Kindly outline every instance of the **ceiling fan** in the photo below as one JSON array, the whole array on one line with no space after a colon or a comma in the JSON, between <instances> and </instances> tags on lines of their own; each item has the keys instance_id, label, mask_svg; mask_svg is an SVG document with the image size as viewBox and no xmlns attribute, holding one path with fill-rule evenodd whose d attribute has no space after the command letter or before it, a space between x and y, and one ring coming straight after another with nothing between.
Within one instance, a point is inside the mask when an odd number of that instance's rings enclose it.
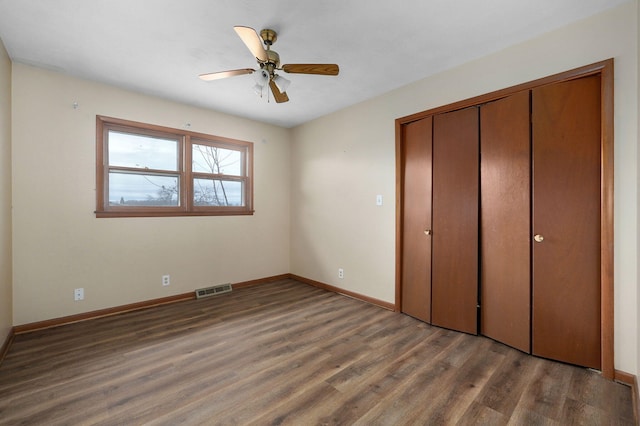
<instances>
[{"instance_id":1,"label":"ceiling fan","mask_svg":"<svg viewBox=\"0 0 640 426\"><path fill-rule=\"evenodd\" d=\"M261 94L264 87L269 86L277 103L287 102L289 100L286 89L291 82L275 73L281 70L288 73L327 75L336 76L339 72L338 64L287 64L280 66L280 59L278 53L270 49L277 38L277 33L271 29L264 29L260 31L260 36L253 28L242 26L235 26L234 29L258 62L259 69L246 68L203 74L199 76L202 80L208 81L240 75L249 74L256 72L256 84L254 88L256 92Z\"/></svg>"}]
</instances>

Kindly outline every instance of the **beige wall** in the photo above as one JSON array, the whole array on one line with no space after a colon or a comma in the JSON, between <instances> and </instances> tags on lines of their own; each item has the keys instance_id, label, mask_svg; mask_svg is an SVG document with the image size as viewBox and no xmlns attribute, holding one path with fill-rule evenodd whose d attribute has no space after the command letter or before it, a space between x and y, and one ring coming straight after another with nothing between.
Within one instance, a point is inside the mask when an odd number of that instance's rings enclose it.
<instances>
[{"instance_id":1,"label":"beige wall","mask_svg":"<svg viewBox=\"0 0 640 426\"><path fill-rule=\"evenodd\" d=\"M230 282L241 282L289 272L290 135L288 130L137 94L20 64L13 63L13 198L14 326L22 324L188 292L201 287ZM96 114L178 128L191 124L190 130L254 142L255 215L227 217L117 218L95 219L95 128ZM73 302L73 289L84 287L85 301ZM165 288L161 285L162 274L171 274L171 285Z\"/></svg>"},{"instance_id":2,"label":"beige wall","mask_svg":"<svg viewBox=\"0 0 640 426\"><path fill-rule=\"evenodd\" d=\"M8 55L0 39L0 347L9 333L12 324L12 267L11 244L12 239L11 232L11 114L11 63Z\"/></svg>"},{"instance_id":3,"label":"beige wall","mask_svg":"<svg viewBox=\"0 0 640 426\"><path fill-rule=\"evenodd\" d=\"M298 127L294 130L292 150L292 211L291 272L388 302L394 302L395 246L395 143L394 122L397 118L613 57L615 63L615 368L634 374L638 373L638 293L637 289L638 233L638 157L637 22L636 1L524 43L428 78L374 99ZM382 207L375 207L375 194L383 194L385 203ZM345 268L345 279L339 279L336 272L339 267Z\"/></svg>"}]
</instances>

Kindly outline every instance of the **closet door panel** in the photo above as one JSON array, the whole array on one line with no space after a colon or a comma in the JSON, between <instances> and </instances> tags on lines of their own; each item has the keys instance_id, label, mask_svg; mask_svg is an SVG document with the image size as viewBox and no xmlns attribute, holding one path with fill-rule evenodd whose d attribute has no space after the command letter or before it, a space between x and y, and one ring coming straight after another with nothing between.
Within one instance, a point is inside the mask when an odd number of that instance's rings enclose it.
<instances>
[{"instance_id":1,"label":"closet door panel","mask_svg":"<svg viewBox=\"0 0 640 426\"><path fill-rule=\"evenodd\" d=\"M532 94L533 178L533 233L539 236L533 244L533 297L532 336L533 354L587 367L600 369L600 169L601 106L600 97L600 76L592 76L536 88Z\"/></svg>"},{"instance_id":2,"label":"closet door panel","mask_svg":"<svg viewBox=\"0 0 640 426\"><path fill-rule=\"evenodd\" d=\"M428 117L404 126L404 144L403 161L404 165L403 204L402 285L401 298L402 312L426 322L431 322L431 237L424 232L431 229L432 131L432 118Z\"/></svg>"},{"instance_id":3,"label":"closet door panel","mask_svg":"<svg viewBox=\"0 0 640 426\"><path fill-rule=\"evenodd\" d=\"M432 324L477 335L478 265L479 142L478 127L478 109L474 107L435 116L433 123L433 212L432 295Z\"/></svg>"},{"instance_id":4,"label":"closet door panel","mask_svg":"<svg viewBox=\"0 0 640 426\"><path fill-rule=\"evenodd\" d=\"M483 105L480 110L481 118L481 231L480 235L481 281L481 334L526 352L530 352L530 244L531 240L530 233L530 114L529 91L524 91L503 99Z\"/></svg>"}]
</instances>

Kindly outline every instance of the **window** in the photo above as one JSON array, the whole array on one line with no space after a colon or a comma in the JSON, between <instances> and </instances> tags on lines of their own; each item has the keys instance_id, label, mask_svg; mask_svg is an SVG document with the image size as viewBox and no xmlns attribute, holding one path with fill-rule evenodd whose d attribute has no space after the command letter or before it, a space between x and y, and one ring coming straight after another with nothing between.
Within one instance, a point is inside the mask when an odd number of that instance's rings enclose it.
<instances>
[{"instance_id":1,"label":"window","mask_svg":"<svg viewBox=\"0 0 640 426\"><path fill-rule=\"evenodd\" d=\"M170 216L223 215L253 215L252 202L253 198L252 165L253 143L106 117L97 116L97 200L96 217Z\"/></svg>"}]
</instances>

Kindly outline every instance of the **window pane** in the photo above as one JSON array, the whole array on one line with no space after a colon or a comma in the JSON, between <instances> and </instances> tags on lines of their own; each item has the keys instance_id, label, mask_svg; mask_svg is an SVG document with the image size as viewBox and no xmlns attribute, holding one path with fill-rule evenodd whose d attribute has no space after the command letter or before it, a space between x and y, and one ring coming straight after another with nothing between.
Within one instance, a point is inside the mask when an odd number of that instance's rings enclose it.
<instances>
[{"instance_id":1,"label":"window pane","mask_svg":"<svg viewBox=\"0 0 640 426\"><path fill-rule=\"evenodd\" d=\"M147 136L117 132L118 131L109 131L108 150L109 148L109 165L114 166L143 168L161 170L178 171L178 141Z\"/></svg>"},{"instance_id":2,"label":"window pane","mask_svg":"<svg viewBox=\"0 0 640 426\"><path fill-rule=\"evenodd\" d=\"M234 181L229 181L209 179L194 179L194 205L199 206L244 206L243 187L242 182Z\"/></svg>"},{"instance_id":3,"label":"window pane","mask_svg":"<svg viewBox=\"0 0 640 426\"><path fill-rule=\"evenodd\" d=\"M193 144L192 149L192 167L193 172L200 173L225 174L225 175L242 176L242 155L241 151L227 149L205 145Z\"/></svg>"},{"instance_id":4,"label":"window pane","mask_svg":"<svg viewBox=\"0 0 640 426\"><path fill-rule=\"evenodd\" d=\"M109 175L109 205L136 206L179 206L179 181L177 176L162 176L147 174L132 174L111 172Z\"/></svg>"}]
</instances>

